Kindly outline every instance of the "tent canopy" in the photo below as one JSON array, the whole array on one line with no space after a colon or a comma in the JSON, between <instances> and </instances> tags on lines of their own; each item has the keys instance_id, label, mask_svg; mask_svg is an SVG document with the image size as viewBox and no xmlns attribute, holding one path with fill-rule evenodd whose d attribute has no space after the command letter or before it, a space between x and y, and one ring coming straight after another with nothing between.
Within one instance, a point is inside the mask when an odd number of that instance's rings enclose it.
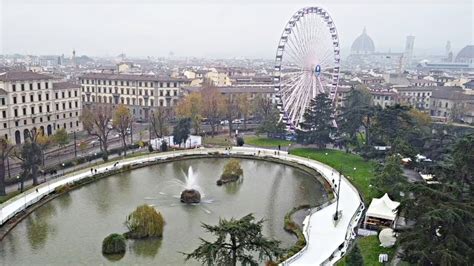
<instances>
[{"instance_id":1,"label":"tent canopy","mask_svg":"<svg viewBox=\"0 0 474 266\"><path fill-rule=\"evenodd\" d=\"M398 202L394 201L390 199L387 193L382 197L380 198L373 198L371 203L370 204L366 214L367 216L372 217L384 219L393 221L396 217L397 213L396 208L401 204Z\"/></svg>"}]
</instances>

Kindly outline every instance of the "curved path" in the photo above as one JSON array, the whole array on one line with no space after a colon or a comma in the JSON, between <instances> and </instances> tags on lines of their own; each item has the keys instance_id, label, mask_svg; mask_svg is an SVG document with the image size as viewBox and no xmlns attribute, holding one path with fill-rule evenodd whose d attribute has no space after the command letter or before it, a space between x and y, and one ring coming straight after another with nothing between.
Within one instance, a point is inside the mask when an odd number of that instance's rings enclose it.
<instances>
[{"instance_id":1,"label":"curved path","mask_svg":"<svg viewBox=\"0 0 474 266\"><path fill-rule=\"evenodd\" d=\"M303 250L283 263L285 265L318 265L332 264L342 257L349 243L355 236L353 231L361 217L364 206L358 192L343 176L341 181L339 209L342 213L342 217L335 226L332 217L335 212L336 206L336 201L329 202L325 207L313 211L304 221L304 231L308 244ZM184 155L205 154L216 152L223 154L237 154L273 157L305 165L316 170L331 184L333 179L338 181L339 173L327 165L311 160L281 152L277 155L275 150L255 148L235 147L230 150L218 149L196 149L162 153L151 154L138 157L125 159L117 163L115 162L106 163L96 168L99 173L106 172L119 167L144 163L171 158ZM53 180L20 194L0 205L0 225L2 225L9 219L29 206L37 202L45 196L53 192L55 188L91 176L91 171L88 169L69 174L58 180Z\"/></svg>"}]
</instances>

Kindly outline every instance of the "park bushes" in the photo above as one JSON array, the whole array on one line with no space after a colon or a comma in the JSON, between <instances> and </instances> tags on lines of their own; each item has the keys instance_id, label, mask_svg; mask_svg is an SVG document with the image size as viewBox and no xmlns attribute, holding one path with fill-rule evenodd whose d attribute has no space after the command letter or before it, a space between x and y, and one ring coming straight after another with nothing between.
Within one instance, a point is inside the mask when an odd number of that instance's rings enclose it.
<instances>
[{"instance_id":1,"label":"park bushes","mask_svg":"<svg viewBox=\"0 0 474 266\"><path fill-rule=\"evenodd\" d=\"M124 234L127 238L138 239L150 237L162 237L163 232L163 228L165 223L161 213L157 212L154 208L148 205L141 205L126 218L125 224L130 231Z\"/></svg>"},{"instance_id":2,"label":"park bushes","mask_svg":"<svg viewBox=\"0 0 474 266\"><path fill-rule=\"evenodd\" d=\"M111 234L104 239L102 243L102 253L105 254L120 254L125 253L126 249L126 240L124 236L119 234L113 233L115 234Z\"/></svg>"},{"instance_id":3,"label":"park bushes","mask_svg":"<svg viewBox=\"0 0 474 266\"><path fill-rule=\"evenodd\" d=\"M218 186L229 182L237 181L239 178L243 173L239 160L235 159L231 159L224 167L224 170L220 178L217 182Z\"/></svg>"}]
</instances>

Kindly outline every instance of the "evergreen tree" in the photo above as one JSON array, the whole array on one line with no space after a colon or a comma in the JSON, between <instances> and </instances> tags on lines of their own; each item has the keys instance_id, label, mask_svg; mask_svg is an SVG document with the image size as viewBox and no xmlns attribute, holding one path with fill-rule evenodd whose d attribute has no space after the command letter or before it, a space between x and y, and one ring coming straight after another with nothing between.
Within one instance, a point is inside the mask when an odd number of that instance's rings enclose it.
<instances>
[{"instance_id":1,"label":"evergreen tree","mask_svg":"<svg viewBox=\"0 0 474 266\"><path fill-rule=\"evenodd\" d=\"M345 101L344 107L341 108L341 112L338 118L338 128L341 134L345 135L345 137L349 143L358 145L357 134L362 126L365 128L366 138L366 143L370 139L368 135L370 128L370 117L372 109L372 99L370 94L366 89L358 88L352 88L347 97Z\"/></svg>"},{"instance_id":2,"label":"evergreen tree","mask_svg":"<svg viewBox=\"0 0 474 266\"><path fill-rule=\"evenodd\" d=\"M173 139L174 143L180 145L183 143L185 143L188 138L190 133L191 123L191 119L189 118L182 118L180 119L179 119L173 130Z\"/></svg>"},{"instance_id":3,"label":"evergreen tree","mask_svg":"<svg viewBox=\"0 0 474 266\"><path fill-rule=\"evenodd\" d=\"M264 259L272 260L279 257L283 251L279 246L280 242L275 240L271 240L264 237L262 233L263 220L255 222L253 214L249 214L240 219L233 219L229 220L221 219L218 225L215 226L203 224L203 228L208 232L216 236L216 240L213 242L208 241L201 238L202 244L191 253L185 254L186 260L195 259L199 261L203 264L212 265L231 265L236 266L238 261L243 265L257 265Z\"/></svg>"},{"instance_id":4,"label":"evergreen tree","mask_svg":"<svg viewBox=\"0 0 474 266\"><path fill-rule=\"evenodd\" d=\"M393 198L399 198L399 192L403 187L406 182L406 178L403 174L400 163L401 158L397 155L393 155L388 157L383 165L379 165L376 170L376 175L374 181L374 185L379 191L383 193L387 193Z\"/></svg>"},{"instance_id":5,"label":"evergreen tree","mask_svg":"<svg viewBox=\"0 0 474 266\"><path fill-rule=\"evenodd\" d=\"M453 158L438 163L433 171L439 183L427 184L423 182L407 185L406 190L410 196L403 200L400 207L402 213L408 221L413 221L415 225L401 232L399 239L400 246L403 251L402 258L407 261L421 265L470 265L474 259L474 210L472 187L472 161L474 157L473 144L473 135L468 135L455 145L452 153L445 158Z\"/></svg>"},{"instance_id":6,"label":"evergreen tree","mask_svg":"<svg viewBox=\"0 0 474 266\"><path fill-rule=\"evenodd\" d=\"M318 95L310 101L310 103L303 117L304 121L300 125L302 129L297 131L298 142L309 144L317 144L320 148L331 142L332 142L332 135L335 131L335 127L333 125L333 112L332 103L327 94L322 93Z\"/></svg>"}]
</instances>

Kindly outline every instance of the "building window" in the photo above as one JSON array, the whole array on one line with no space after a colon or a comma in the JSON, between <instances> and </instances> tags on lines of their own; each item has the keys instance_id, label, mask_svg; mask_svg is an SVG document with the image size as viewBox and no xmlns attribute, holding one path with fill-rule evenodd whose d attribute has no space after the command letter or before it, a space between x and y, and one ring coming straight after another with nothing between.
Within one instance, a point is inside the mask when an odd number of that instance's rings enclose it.
<instances>
[{"instance_id":1,"label":"building window","mask_svg":"<svg viewBox=\"0 0 474 266\"><path fill-rule=\"evenodd\" d=\"M15 97L13 97L13 103L16 104L17 104L17 98Z\"/></svg>"},{"instance_id":2,"label":"building window","mask_svg":"<svg viewBox=\"0 0 474 266\"><path fill-rule=\"evenodd\" d=\"M49 85L49 83L47 81L45 84L45 88L48 89Z\"/></svg>"},{"instance_id":3,"label":"building window","mask_svg":"<svg viewBox=\"0 0 474 266\"><path fill-rule=\"evenodd\" d=\"M39 106L39 113L42 113L42 106Z\"/></svg>"},{"instance_id":4,"label":"building window","mask_svg":"<svg viewBox=\"0 0 474 266\"><path fill-rule=\"evenodd\" d=\"M22 103L25 103L26 101L26 97L24 96L22 96Z\"/></svg>"},{"instance_id":5,"label":"building window","mask_svg":"<svg viewBox=\"0 0 474 266\"><path fill-rule=\"evenodd\" d=\"M2 117L5 118L6 118L6 111L2 111Z\"/></svg>"},{"instance_id":6,"label":"building window","mask_svg":"<svg viewBox=\"0 0 474 266\"><path fill-rule=\"evenodd\" d=\"M34 102L34 95L30 95L30 102Z\"/></svg>"},{"instance_id":7,"label":"building window","mask_svg":"<svg viewBox=\"0 0 474 266\"><path fill-rule=\"evenodd\" d=\"M22 111L23 111L23 115L26 115L27 113L26 108L23 108Z\"/></svg>"},{"instance_id":8,"label":"building window","mask_svg":"<svg viewBox=\"0 0 474 266\"><path fill-rule=\"evenodd\" d=\"M41 83L37 83L37 87L39 91L41 88Z\"/></svg>"},{"instance_id":9,"label":"building window","mask_svg":"<svg viewBox=\"0 0 474 266\"><path fill-rule=\"evenodd\" d=\"M1 100L1 104L4 105L5 105L5 98L2 98Z\"/></svg>"},{"instance_id":10,"label":"building window","mask_svg":"<svg viewBox=\"0 0 474 266\"><path fill-rule=\"evenodd\" d=\"M14 116L17 117L18 117L18 111L16 108L14 111Z\"/></svg>"},{"instance_id":11,"label":"building window","mask_svg":"<svg viewBox=\"0 0 474 266\"><path fill-rule=\"evenodd\" d=\"M12 91L15 92L16 90L16 85L14 84L12 84Z\"/></svg>"},{"instance_id":12,"label":"building window","mask_svg":"<svg viewBox=\"0 0 474 266\"><path fill-rule=\"evenodd\" d=\"M42 95L40 94L38 94L38 101L42 101Z\"/></svg>"},{"instance_id":13,"label":"building window","mask_svg":"<svg viewBox=\"0 0 474 266\"><path fill-rule=\"evenodd\" d=\"M35 112L35 108L33 107L31 107L31 114L34 114Z\"/></svg>"},{"instance_id":14,"label":"building window","mask_svg":"<svg viewBox=\"0 0 474 266\"><path fill-rule=\"evenodd\" d=\"M21 84L21 91L24 91L25 89L25 88L24 84Z\"/></svg>"},{"instance_id":15,"label":"building window","mask_svg":"<svg viewBox=\"0 0 474 266\"><path fill-rule=\"evenodd\" d=\"M50 111L50 106L48 104L46 107L48 114Z\"/></svg>"},{"instance_id":16,"label":"building window","mask_svg":"<svg viewBox=\"0 0 474 266\"><path fill-rule=\"evenodd\" d=\"M30 90L33 90L33 83L30 83L29 86Z\"/></svg>"}]
</instances>

